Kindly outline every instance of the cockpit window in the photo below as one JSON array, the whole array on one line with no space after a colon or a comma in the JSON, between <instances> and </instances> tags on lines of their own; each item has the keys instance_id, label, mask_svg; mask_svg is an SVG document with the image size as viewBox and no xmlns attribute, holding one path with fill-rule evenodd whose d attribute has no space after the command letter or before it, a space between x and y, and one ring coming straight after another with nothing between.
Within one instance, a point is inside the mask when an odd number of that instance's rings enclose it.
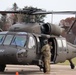
<instances>
[{"instance_id":1,"label":"cockpit window","mask_svg":"<svg viewBox=\"0 0 76 75\"><path fill-rule=\"evenodd\" d=\"M35 41L33 37L31 36L29 37L28 48L30 49L35 47Z\"/></svg>"},{"instance_id":2,"label":"cockpit window","mask_svg":"<svg viewBox=\"0 0 76 75\"><path fill-rule=\"evenodd\" d=\"M4 37L4 35L0 35L0 44L2 44Z\"/></svg>"},{"instance_id":3,"label":"cockpit window","mask_svg":"<svg viewBox=\"0 0 76 75\"><path fill-rule=\"evenodd\" d=\"M24 47L24 46L26 43L26 36L18 35L16 35L13 40L11 44L11 45L15 45L19 46Z\"/></svg>"},{"instance_id":4,"label":"cockpit window","mask_svg":"<svg viewBox=\"0 0 76 75\"><path fill-rule=\"evenodd\" d=\"M5 39L3 44L6 45L10 45L11 41L12 41L13 35L7 35Z\"/></svg>"}]
</instances>

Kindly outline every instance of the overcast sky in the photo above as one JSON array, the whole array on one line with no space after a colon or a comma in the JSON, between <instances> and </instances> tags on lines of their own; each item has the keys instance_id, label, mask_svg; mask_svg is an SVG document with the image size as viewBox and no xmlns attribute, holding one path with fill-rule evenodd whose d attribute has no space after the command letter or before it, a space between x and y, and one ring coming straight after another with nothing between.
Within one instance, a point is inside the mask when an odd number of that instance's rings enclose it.
<instances>
[{"instance_id":1,"label":"overcast sky","mask_svg":"<svg viewBox=\"0 0 76 75\"><path fill-rule=\"evenodd\" d=\"M76 0L0 0L0 10L6 10L7 8L11 8L14 3L18 3L17 4L19 8L23 8L25 6L31 6L44 9L48 11L67 11L65 10L70 11L76 11ZM54 15L53 22L53 23L57 23L62 19L66 19L64 18L71 16L75 16L73 15ZM46 16L48 17L46 20L46 21L51 22L51 15ZM50 16L50 17L49 18L49 16Z\"/></svg>"}]
</instances>

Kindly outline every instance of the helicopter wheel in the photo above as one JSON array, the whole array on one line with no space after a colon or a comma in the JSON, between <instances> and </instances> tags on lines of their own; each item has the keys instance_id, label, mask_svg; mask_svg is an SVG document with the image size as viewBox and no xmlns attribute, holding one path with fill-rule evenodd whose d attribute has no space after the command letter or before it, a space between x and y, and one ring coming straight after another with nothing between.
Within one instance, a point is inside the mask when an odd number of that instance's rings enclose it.
<instances>
[{"instance_id":1,"label":"helicopter wheel","mask_svg":"<svg viewBox=\"0 0 76 75\"><path fill-rule=\"evenodd\" d=\"M71 69L74 69L75 67L75 66L70 58L69 62L70 62Z\"/></svg>"},{"instance_id":2,"label":"helicopter wheel","mask_svg":"<svg viewBox=\"0 0 76 75\"><path fill-rule=\"evenodd\" d=\"M4 72L6 65L0 65L0 72Z\"/></svg>"},{"instance_id":3,"label":"helicopter wheel","mask_svg":"<svg viewBox=\"0 0 76 75\"><path fill-rule=\"evenodd\" d=\"M74 64L70 64L72 70L73 69L75 68Z\"/></svg>"},{"instance_id":4,"label":"helicopter wheel","mask_svg":"<svg viewBox=\"0 0 76 75\"><path fill-rule=\"evenodd\" d=\"M46 72L44 63L42 61L40 66L39 64L40 70L41 72L43 69L44 74ZM42 70L41 71L41 69L42 69Z\"/></svg>"}]
</instances>

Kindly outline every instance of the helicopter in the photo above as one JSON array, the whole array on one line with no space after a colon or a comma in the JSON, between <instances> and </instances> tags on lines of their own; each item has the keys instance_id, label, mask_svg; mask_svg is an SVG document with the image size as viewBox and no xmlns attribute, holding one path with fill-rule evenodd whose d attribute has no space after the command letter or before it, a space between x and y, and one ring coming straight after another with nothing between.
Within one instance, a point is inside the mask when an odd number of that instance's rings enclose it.
<instances>
[{"instance_id":1,"label":"helicopter","mask_svg":"<svg viewBox=\"0 0 76 75\"><path fill-rule=\"evenodd\" d=\"M43 40L47 38L49 42L52 42L53 49L51 51L52 55L50 60L52 64L61 63L66 62L64 61L69 60L71 68L72 69L76 68L75 67L72 61L70 60L75 57L76 57L76 45L70 44L72 43L67 42L65 38L61 36L61 34L63 30L64 29L59 26L54 24L48 23L43 23L41 24L34 21L33 18L34 15L49 14L62 14L60 13L69 14L67 13L71 14L75 14L76 12L76 11L64 11L59 12L55 11L51 12L41 11L33 9L29 10L25 9L27 10L21 11L22 10L18 11L0 11L0 13L4 14L5 13L10 13L27 14L31 16L32 16L31 22L27 23L17 23L11 26L8 31L4 31L0 32L0 72L4 72L5 68L7 64L20 65L36 65L43 68L44 70L42 60L40 58L41 53L41 49L43 45ZM69 28L68 32L70 31L74 24L73 22L73 25Z\"/></svg>"}]
</instances>

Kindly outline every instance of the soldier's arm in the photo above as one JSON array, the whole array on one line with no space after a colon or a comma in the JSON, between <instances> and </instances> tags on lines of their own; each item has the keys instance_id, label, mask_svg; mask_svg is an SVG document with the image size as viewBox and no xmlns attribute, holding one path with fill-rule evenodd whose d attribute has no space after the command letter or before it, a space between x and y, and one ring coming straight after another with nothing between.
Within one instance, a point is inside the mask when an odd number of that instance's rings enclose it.
<instances>
[{"instance_id":1,"label":"soldier's arm","mask_svg":"<svg viewBox=\"0 0 76 75\"><path fill-rule=\"evenodd\" d=\"M45 50L45 46L43 46L41 50L41 52L44 52Z\"/></svg>"},{"instance_id":2,"label":"soldier's arm","mask_svg":"<svg viewBox=\"0 0 76 75\"><path fill-rule=\"evenodd\" d=\"M41 52L45 51L44 50L44 47L42 47Z\"/></svg>"}]
</instances>

